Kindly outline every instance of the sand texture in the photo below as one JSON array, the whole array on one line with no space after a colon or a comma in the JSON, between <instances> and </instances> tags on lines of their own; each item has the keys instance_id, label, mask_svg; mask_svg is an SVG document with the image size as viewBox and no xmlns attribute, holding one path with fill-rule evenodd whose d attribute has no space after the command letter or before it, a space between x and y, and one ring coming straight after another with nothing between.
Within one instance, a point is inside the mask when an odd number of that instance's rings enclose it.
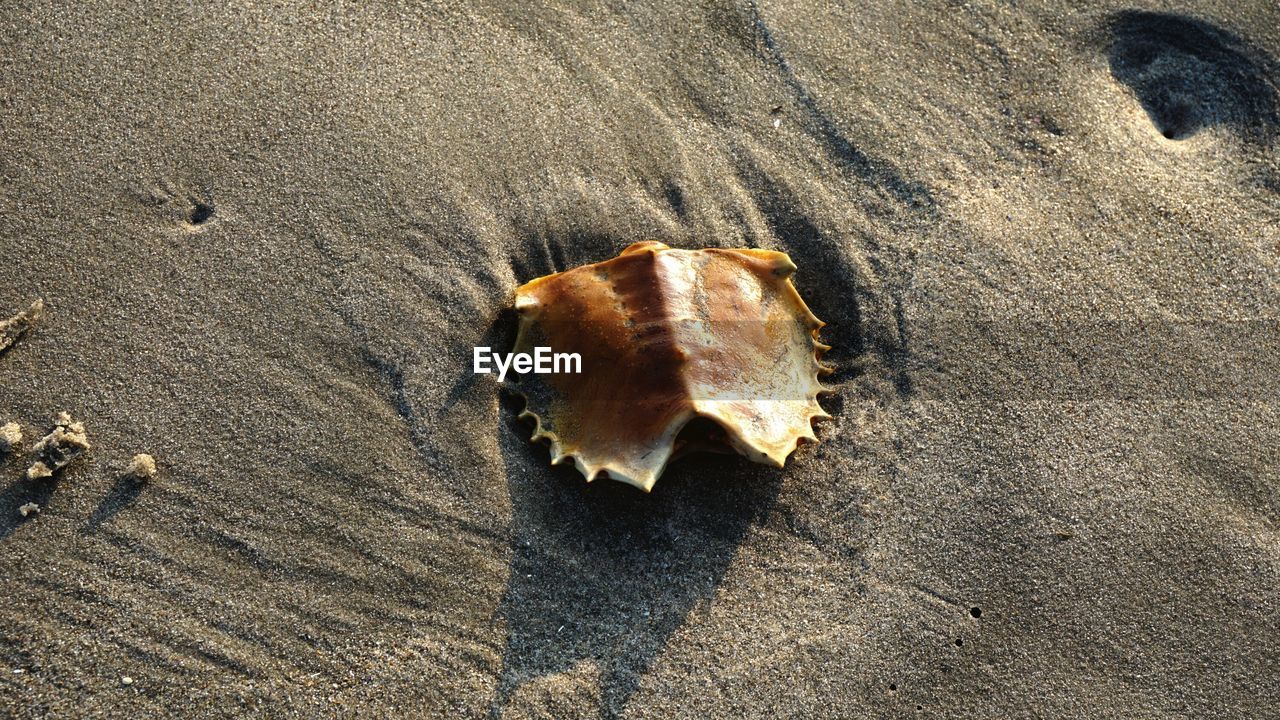
<instances>
[{"instance_id":1,"label":"sand texture","mask_svg":"<svg viewBox=\"0 0 1280 720\"><path fill-rule=\"evenodd\" d=\"M0 458L0 717L258 717L685 718L725 717L1264 718L1280 707L1280 10L1275 3L857 2L476 3L159 3L10 0L0 4L0 321L43 301L43 318L0 354L0 425L17 422L24 438ZM691 455L668 468L651 495L550 464L514 396L471 368L472 346L512 347L514 288L541 275L612 257L643 238L680 248L757 247L789 253L800 295L826 325L830 421L779 470L727 455ZM49 479L26 480L34 445L64 412L83 424L92 447ZM144 482L126 470L137 453L152 455L156 472Z\"/></svg>"}]
</instances>

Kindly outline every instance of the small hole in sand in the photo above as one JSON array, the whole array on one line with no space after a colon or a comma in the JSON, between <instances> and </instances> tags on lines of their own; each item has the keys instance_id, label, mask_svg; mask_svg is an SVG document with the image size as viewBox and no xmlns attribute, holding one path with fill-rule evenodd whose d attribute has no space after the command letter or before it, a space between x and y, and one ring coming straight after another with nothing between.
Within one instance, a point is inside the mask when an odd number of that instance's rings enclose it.
<instances>
[{"instance_id":1,"label":"small hole in sand","mask_svg":"<svg viewBox=\"0 0 1280 720\"><path fill-rule=\"evenodd\" d=\"M969 609L970 614L973 618L977 619L981 619L982 612L981 608L976 606Z\"/></svg>"},{"instance_id":2,"label":"small hole in sand","mask_svg":"<svg viewBox=\"0 0 1280 720\"><path fill-rule=\"evenodd\" d=\"M897 688L897 687L895 683L891 683L888 687L891 692L896 692Z\"/></svg>"},{"instance_id":3,"label":"small hole in sand","mask_svg":"<svg viewBox=\"0 0 1280 720\"><path fill-rule=\"evenodd\" d=\"M962 647L964 643L962 639L959 638L955 639L954 644L958 647Z\"/></svg>"},{"instance_id":4,"label":"small hole in sand","mask_svg":"<svg viewBox=\"0 0 1280 720\"><path fill-rule=\"evenodd\" d=\"M192 203L192 207L188 218L191 225L200 225L209 221L212 217L214 213L214 209L212 205L193 198Z\"/></svg>"}]
</instances>

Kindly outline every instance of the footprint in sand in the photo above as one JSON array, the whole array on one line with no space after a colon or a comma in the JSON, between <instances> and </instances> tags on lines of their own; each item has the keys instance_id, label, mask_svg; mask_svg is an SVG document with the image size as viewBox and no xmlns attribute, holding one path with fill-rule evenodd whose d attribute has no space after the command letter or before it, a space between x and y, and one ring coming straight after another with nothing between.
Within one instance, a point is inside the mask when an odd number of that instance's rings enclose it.
<instances>
[{"instance_id":1,"label":"footprint in sand","mask_svg":"<svg viewBox=\"0 0 1280 720\"><path fill-rule=\"evenodd\" d=\"M168 221L177 225L187 232L200 232L218 219L218 210L209 192L180 187L171 181L165 179L135 194L146 204L152 206Z\"/></svg>"},{"instance_id":2,"label":"footprint in sand","mask_svg":"<svg viewBox=\"0 0 1280 720\"><path fill-rule=\"evenodd\" d=\"M1111 37L1109 60L1112 77L1130 89L1158 131L1171 140L1184 140L1209 127L1225 127L1249 143L1271 144L1280 126L1280 100L1277 95L1274 60L1236 35L1202 21L1175 14L1127 11L1112 16L1108 25Z\"/></svg>"}]
</instances>

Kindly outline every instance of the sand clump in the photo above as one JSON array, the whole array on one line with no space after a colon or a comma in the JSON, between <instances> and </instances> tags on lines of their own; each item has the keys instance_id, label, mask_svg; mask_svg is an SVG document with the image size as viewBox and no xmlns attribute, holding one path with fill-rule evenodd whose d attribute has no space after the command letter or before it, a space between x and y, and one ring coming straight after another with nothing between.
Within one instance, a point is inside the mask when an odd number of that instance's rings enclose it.
<instances>
[{"instance_id":1,"label":"sand clump","mask_svg":"<svg viewBox=\"0 0 1280 720\"><path fill-rule=\"evenodd\" d=\"M22 442L23 434L19 425L15 422L9 422L0 427L0 454L5 454L12 451Z\"/></svg>"},{"instance_id":2,"label":"sand clump","mask_svg":"<svg viewBox=\"0 0 1280 720\"><path fill-rule=\"evenodd\" d=\"M124 476L139 482L145 482L151 480L155 475L157 471L156 462L151 454L139 453L134 456L130 464L124 471Z\"/></svg>"},{"instance_id":3,"label":"sand clump","mask_svg":"<svg viewBox=\"0 0 1280 720\"><path fill-rule=\"evenodd\" d=\"M74 421L68 413L62 412L55 420L55 427L32 448L37 460L31 465L26 474L27 479L34 480L49 477L62 469L91 448L83 423Z\"/></svg>"},{"instance_id":4,"label":"sand clump","mask_svg":"<svg viewBox=\"0 0 1280 720\"><path fill-rule=\"evenodd\" d=\"M26 474L27 479L32 480L36 480L51 477L53 473L52 469L45 463L41 461L37 461L30 466Z\"/></svg>"},{"instance_id":5,"label":"sand clump","mask_svg":"<svg viewBox=\"0 0 1280 720\"><path fill-rule=\"evenodd\" d=\"M34 502L28 502L18 507L18 513L25 518L32 514L38 513L41 509L40 505Z\"/></svg>"},{"instance_id":6,"label":"sand clump","mask_svg":"<svg viewBox=\"0 0 1280 720\"><path fill-rule=\"evenodd\" d=\"M42 299L38 299L25 311L19 313L0 323L0 352L4 352L43 318L44 312L44 304Z\"/></svg>"}]
</instances>

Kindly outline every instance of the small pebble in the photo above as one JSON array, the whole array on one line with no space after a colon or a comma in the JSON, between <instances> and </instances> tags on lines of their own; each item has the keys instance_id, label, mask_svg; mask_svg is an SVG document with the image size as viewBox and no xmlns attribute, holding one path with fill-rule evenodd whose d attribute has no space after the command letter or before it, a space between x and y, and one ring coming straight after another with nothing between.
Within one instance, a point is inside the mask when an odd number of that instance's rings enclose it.
<instances>
[{"instance_id":1,"label":"small pebble","mask_svg":"<svg viewBox=\"0 0 1280 720\"><path fill-rule=\"evenodd\" d=\"M126 686L132 685L133 681L132 677L128 676L123 676L121 679L122 684Z\"/></svg>"},{"instance_id":2,"label":"small pebble","mask_svg":"<svg viewBox=\"0 0 1280 720\"><path fill-rule=\"evenodd\" d=\"M19 507L19 512L22 517L26 517L34 513L38 513L40 511L40 507L37 503L29 502Z\"/></svg>"}]
</instances>

